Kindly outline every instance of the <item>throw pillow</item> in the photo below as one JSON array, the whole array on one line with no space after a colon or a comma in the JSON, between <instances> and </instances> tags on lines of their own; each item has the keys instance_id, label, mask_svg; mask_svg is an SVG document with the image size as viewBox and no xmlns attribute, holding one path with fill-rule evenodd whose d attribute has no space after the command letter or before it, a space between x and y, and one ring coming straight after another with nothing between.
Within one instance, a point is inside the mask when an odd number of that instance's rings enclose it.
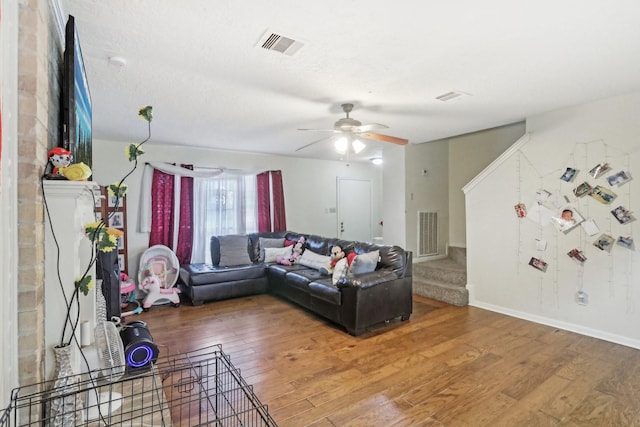
<instances>
[{"instance_id":1,"label":"throw pillow","mask_svg":"<svg viewBox=\"0 0 640 427\"><path fill-rule=\"evenodd\" d=\"M343 258L339 260L338 260L334 267L332 275L332 282L335 286L341 278L347 274L348 268L347 258Z\"/></svg>"},{"instance_id":2,"label":"throw pillow","mask_svg":"<svg viewBox=\"0 0 640 427\"><path fill-rule=\"evenodd\" d=\"M284 245L284 238L267 238L259 237L259 257L258 261L262 263L265 259L265 248L282 248Z\"/></svg>"},{"instance_id":3,"label":"throw pillow","mask_svg":"<svg viewBox=\"0 0 640 427\"><path fill-rule=\"evenodd\" d=\"M318 254L308 249L306 249L299 258L299 264L311 268L318 270L324 269L331 272L330 265L331 260L330 257Z\"/></svg>"},{"instance_id":4,"label":"throw pillow","mask_svg":"<svg viewBox=\"0 0 640 427\"><path fill-rule=\"evenodd\" d=\"M226 236L219 236L218 239L220 243L220 259L219 266L223 267L243 265L252 264L248 251L248 237L245 235L228 235Z\"/></svg>"},{"instance_id":5,"label":"throw pillow","mask_svg":"<svg viewBox=\"0 0 640 427\"><path fill-rule=\"evenodd\" d=\"M371 252L360 254L355 257L349 267L349 274L355 275L369 273L375 271L380 257L378 250Z\"/></svg>"},{"instance_id":6,"label":"throw pillow","mask_svg":"<svg viewBox=\"0 0 640 427\"><path fill-rule=\"evenodd\" d=\"M288 259L292 256L292 246L286 246L288 247L272 248L268 247L264 249L264 263L270 263L277 262L278 257L282 257Z\"/></svg>"}]
</instances>

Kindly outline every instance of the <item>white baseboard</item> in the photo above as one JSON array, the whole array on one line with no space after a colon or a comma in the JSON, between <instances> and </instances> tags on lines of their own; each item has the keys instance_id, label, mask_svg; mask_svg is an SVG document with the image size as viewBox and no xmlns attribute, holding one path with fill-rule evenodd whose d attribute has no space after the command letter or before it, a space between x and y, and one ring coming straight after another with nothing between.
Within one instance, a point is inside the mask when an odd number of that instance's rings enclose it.
<instances>
[{"instance_id":1,"label":"white baseboard","mask_svg":"<svg viewBox=\"0 0 640 427\"><path fill-rule=\"evenodd\" d=\"M565 330L587 336L603 340L633 348L640 349L640 340L638 340L623 336L570 323L565 322L550 318L495 305L476 300L473 286L467 285L469 292L469 305L517 318L549 326Z\"/></svg>"}]
</instances>

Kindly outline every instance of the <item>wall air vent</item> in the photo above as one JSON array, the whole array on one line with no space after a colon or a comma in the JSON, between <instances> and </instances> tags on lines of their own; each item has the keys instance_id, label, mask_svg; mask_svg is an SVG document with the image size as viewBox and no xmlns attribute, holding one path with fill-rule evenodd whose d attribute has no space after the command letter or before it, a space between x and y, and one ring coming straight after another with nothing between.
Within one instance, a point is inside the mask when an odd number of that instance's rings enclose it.
<instances>
[{"instance_id":1,"label":"wall air vent","mask_svg":"<svg viewBox=\"0 0 640 427\"><path fill-rule=\"evenodd\" d=\"M459 98L463 96L469 96L470 94L459 91L450 91L448 92L436 97L435 99L445 102L453 100Z\"/></svg>"},{"instance_id":2,"label":"wall air vent","mask_svg":"<svg viewBox=\"0 0 640 427\"><path fill-rule=\"evenodd\" d=\"M258 42L257 46L263 49L278 52L290 56L294 55L304 44L299 41L279 34L271 31L267 31Z\"/></svg>"},{"instance_id":3,"label":"wall air vent","mask_svg":"<svg viewBox=\"0 0 640 427\"><path fill-rule=\"evenodd\" d=\"M437 212L430 212L418 211L418 256L430 256L438 254L438 217Z\"/></svg>"}]
</instances>

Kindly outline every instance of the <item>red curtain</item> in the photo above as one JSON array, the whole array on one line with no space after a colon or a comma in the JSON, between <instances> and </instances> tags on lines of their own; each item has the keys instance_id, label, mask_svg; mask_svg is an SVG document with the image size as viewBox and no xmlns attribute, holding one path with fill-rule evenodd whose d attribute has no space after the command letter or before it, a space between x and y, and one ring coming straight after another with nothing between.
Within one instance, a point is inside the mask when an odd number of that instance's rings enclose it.
<instances>
[{"instance_id":1,"label":"red curtain","mask_svg":"<svg viewBox=\"0 0 640 427\"><path fill-rule=\"evenodd\" d=\"M192 253L193 235L193 178L183 176L181 179L180 206L179 229L177 244L175 251L177 257L181 264L186 263L190 263ZM182 165L182 167L193 170L193 165Z\"/></svg>"},{"instance_id":2,"label":"red curtain","mask_svg":"<svg viewBox=\"0 0 640 427\"><path fill-rule=\"evenodd\" d=\"M286 218L282 175L281 171L267 171L257 175L258 221L258 232L282 231L286 231ZM273 222L272 219L272 211L273 213Z\"/></svg>"},{"instance_id":3,"label":"red curtain","mask_svg":"<svg viewBox=\"0 0 640 427\"><path fill-rule=\"evenodd\" d=\"M285 207L283 186L282 173L279 171L271 171L272 180L273 200L274 231L286 231L287 229L286 222Z\"/></svg>"},{"instance_id":4,"label":"red curtain","mask_svg":"<svg viewBox=\"0 0 640 427\"><path fill-rule=\"evenodd\" d=\"M154 245L161 244L171 248L173 239L173 211L174 189L174 176L154 169L152 187L152 195L151 230L149 238L149 247Z\"/></svg>"},{"instance_id":5,"label":"red curtain","mask_svg":"<svg viewBox=\"0 0 640 427\"><path fill-rule=\"evenodd\" d=\"M270 195L269 172L264 172L257 175L257 204L258 226L258 232L267 232L271 231Z\"/></svg>"},{"instance_id":6,"label":"red curtain","mask_svg":"<svg viewBox=\"0 0 640 427\"><path fill-rule=\"evenodd\" d=\"M149 239L149 246L160 244L172 248L180 263L189 263L191 258L193 235L193 178L187 177L181 177L180 210L178 229L177 247L173 249L174 233L174 176L154 169L152 188L152 196L151 229ZM193 169L192 165L182 165L182 167Z\"/></svg>"}]
</instances>

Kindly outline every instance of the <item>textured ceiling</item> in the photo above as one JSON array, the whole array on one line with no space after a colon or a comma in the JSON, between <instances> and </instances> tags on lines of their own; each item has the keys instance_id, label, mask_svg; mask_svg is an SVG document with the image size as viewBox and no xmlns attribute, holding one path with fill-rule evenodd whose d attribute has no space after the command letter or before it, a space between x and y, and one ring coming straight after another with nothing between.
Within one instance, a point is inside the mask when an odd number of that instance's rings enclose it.
<instances>
[{"instance_id":1,"label":"textured ceiling","mask_svg":"<svg viewBox=\"0 0 640 427\"><path fill-rule=\"evenodd\" d=\"M174 144L318 158L339 158L327 141L296 152L298 148L331 133L296 130L300 128L331 129L335 121L344 116L340 104L351 101L356 105L350 116L364 123L381 123L390 127L379 133L405 138L416 144L515 122L536 114L640 89L640 3L636 0L579 0L520 2L509 0L396 1L378 0L271 1L151 0L59 0L63 13L75 16L93 101L93 138L136 142L146 135L146 127L135 117L139 107L148 104L154 107L152 143ZM268 30L304 43L292 57L258 47L258 42ZM370 142L361 158L373 157L384 143ZM452 90L466 94L446 103L435 98ZM109 62L110 57L123 57L127 64L120 67Z\"/></svg>"}]
</instances>

